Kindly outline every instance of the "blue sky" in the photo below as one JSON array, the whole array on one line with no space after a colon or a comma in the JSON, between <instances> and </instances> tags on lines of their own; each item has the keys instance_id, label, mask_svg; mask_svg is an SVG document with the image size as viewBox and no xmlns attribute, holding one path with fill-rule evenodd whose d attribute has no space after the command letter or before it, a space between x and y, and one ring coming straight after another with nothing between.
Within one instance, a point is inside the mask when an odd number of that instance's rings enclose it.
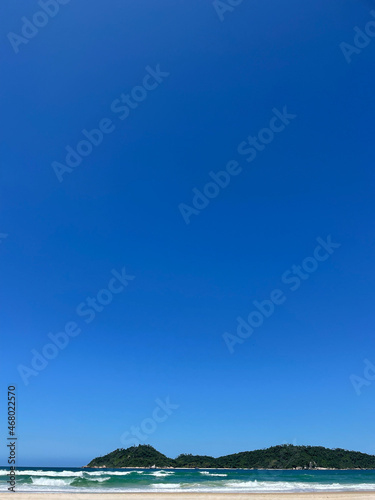
<instances>
[{"instance_id":1,"label":"blue sky","mask_svg":"<svg viewBox=\"0 0 375 500\"><path fill-rule=\"evenodd\" d=\"M145 440L170 457L185 452L221 455L287 442L349 448L375 454L374 413L375 384L365 385L358 397L349 379L352 374L363 376L364 358L374 362L373 253L374 177L373 118L375 110L373 68L375 40L353 55L349 65L340 48L342 42L353 44L355 25L363 29L371 19L371 2L348 0L344 6L340 0L308 2L244 1L220 18L211 1L76 1L59 6L59 12L15 53L7 35L11 32L21 35L23 16L31 20L41 6L32 1L2 2L0 8L2 73L1 196L0 242L2 325L1 383L1 423L6 429L6 386L17 383L18 465L83 465L94 457L122 446L120 437L153 416L157 398L179 406ZM247 317L254 300L264 301L276 287L285 291L286 301L230 354L222 334L235 334L237 316ZM237 161L242 171L186 225L178 205L192 205L194 187L201 191L211 179L209 173L224 170L229 161ZM65 163L66 145L73 148L105 118L115 127L60 183L51 163ZM281 279L282 274L314 253L318 239L330 236L339 246L293 293ZM25 386L18 365L31 367L33 349L40 353L50 341L48 335L63 331L67 322L76 322L81 331L36 375L30 375ZM275 109L284 110L297 116L250 163L238 151L238 145L269 125ZM113 270L123 270L134 278L87 324L75 309L109 285ZM111 108L113 101L134 91L157 66L166 75L158 85L122 119ZM0 455L3 464L7 460L3 446Z\"/></svg>"}]
</instances>

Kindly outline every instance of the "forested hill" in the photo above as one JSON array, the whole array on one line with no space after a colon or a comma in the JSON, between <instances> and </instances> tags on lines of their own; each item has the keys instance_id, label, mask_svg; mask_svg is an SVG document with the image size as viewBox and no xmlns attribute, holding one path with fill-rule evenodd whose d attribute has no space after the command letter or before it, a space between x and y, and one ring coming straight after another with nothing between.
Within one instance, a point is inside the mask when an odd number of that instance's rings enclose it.
<instances>
[{"instance_id":1,"label":"forested hill","mask_svg":"<svg viewBox=\"0 0 375 500\"><path fill-rule=\"evenodd\" d=\"M125 449L118 449L104 456L96 458L89 463L87 467L105 467L109 468L130 467L140 467L145 468L155 466L158 468L169 467L174 467L174 460L167 457L156 450L156 449L149 445L138 445L140 446L135 446Z\"/></svg>"},{"instance_id":2,"label":"forested hill","mask_svg":"<svg viewBox=\"0 0 375 500\"><path fill-rule=\"evenodd\" d=\"M281 445L259 450L238 453L217 458L206 456L186 454L179 455L176 459L169 458L158 451L150 445L140 445L124 449L118 449L104 456L93 459L86 467L105 467L109 468L132 467L146 468L151 467L164 468L168 467L183 468L232 468L277 469L314 469L321 468L344 469L375 469L375 456L342 449L330 449L322 447L308 446Z\"/></svg>"}]
</instances>

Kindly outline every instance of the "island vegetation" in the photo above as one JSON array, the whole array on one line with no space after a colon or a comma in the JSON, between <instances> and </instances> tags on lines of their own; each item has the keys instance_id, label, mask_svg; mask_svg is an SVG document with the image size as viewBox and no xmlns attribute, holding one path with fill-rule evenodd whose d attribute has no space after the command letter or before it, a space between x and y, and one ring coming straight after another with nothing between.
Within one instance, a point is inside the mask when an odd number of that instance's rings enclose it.
<instances>
[{"instance_id":1,"label":"island vegetation","mask_svg":"<svg viewBox=\"0 0 375 500\"><path fill-rule=\"evenodd\" d=\"M182 454L175 459L169 458L149 445L132 446L126 449L118 449L106 455L95 458L86 467L125 468L147 468L151 467L162 468L211 468L278 469L375 469L375 456L359 452L345 450L339 448L333 449L317 446L295 446L290 444L274 446L269 448L233 454L216 458L209 456Z\"/></svg>"}]
</instances>

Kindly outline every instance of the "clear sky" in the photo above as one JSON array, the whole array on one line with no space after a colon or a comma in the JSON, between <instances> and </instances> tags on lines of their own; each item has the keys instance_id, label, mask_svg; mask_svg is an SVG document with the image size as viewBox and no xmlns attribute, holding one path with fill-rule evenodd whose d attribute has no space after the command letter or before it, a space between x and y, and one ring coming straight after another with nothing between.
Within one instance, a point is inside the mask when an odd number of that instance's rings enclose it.
<instances>
[{"instance_id":1,"label":"clear sky","mask_svg":"<svg viewBox=\"0 0 375 500\"><path fill-rule=\"evenodd\" d=\"M0 262L1 266L1 426L3 430L0 463L5 463L7 385L17 384L18 465L83 465L94 457L123 446L136 426L147 430L145 441L171 457L183 452L221 455L288 442L354 449L375 454L375 382L366 380L358 396L349 376L363 376L365 359L375 363L374 263L374 38L356 40L361 47L345 58L340 43L354 44L355 26L363 29L371 19L371 1L245 0L226 10L209 0L82 0L72 0L42 16L37 1L2 1L0 6L2 86ZM237 318L246 316L275 289L281 289L285 299L254 333L229 350L223 334L236 335ZM322 262L304 261L312 270L293 292L289 271L315 253L319 237L326 241L329 235L337 246ZM59 336L65 349L49 348L54 359L32 361L67 324L74 337ZM221 174L223 188L208 187L211 173L226 170L229 161L237 175ZM155 422L155 408L169 397L173 408ZM194 189L217 195L193 202ZM125 268L125 288L115 276ZM190 207L189 217L181 213L181 203ZM275 118L286 109L291 118ZM83 129L97 145L88 144ZM23 17L40 25L37 31ZM66 159L68 145L76 152ZM105 132L89 134L100 126ZM85 156L77 158L77 145Z\"/></svg>"}]
</instances>

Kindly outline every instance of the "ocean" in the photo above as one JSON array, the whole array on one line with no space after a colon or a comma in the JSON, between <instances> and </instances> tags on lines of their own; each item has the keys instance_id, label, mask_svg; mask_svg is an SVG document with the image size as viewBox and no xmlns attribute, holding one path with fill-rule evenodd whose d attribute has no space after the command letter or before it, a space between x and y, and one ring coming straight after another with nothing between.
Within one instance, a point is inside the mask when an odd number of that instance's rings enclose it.
<instances>
[{"instance_id":1,"label":"ocean","mask_svg":"<svg viewBox=\"0 0 375 500\"><path fill-rule=\"evenodd\" d=\"M43 468L21 467L17 469L15 490L21 492L138 492L147 491L236 492L303 492L326 491L375 491L375 470L350 470L338 471L326 470L322 471L306 470L219 470L177 469L115 469L61 468ZM8 487L8 471L5 467L0 472L0 491L6 491Z\"/></svg>"}]
</instances>

